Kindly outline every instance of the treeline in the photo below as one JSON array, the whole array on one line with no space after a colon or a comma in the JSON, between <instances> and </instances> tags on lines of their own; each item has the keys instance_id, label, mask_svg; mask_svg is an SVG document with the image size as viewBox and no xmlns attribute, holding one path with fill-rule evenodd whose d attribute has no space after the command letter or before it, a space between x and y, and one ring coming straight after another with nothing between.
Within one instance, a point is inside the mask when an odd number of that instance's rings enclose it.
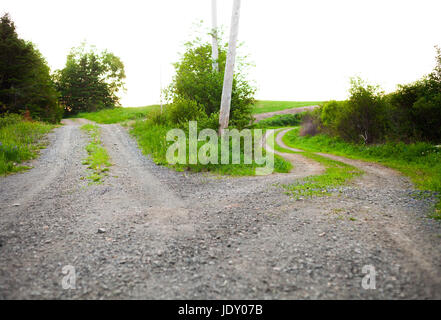
<instances>
[{"instance_id":1,"label":"treeline","mask_svg":"<svg viewBox=\"0 0 441 320\"><path fill-rule=\"evenodd\" d=\"M386 94L377 86L367 84L360 79L352 79L349 99L345 101L331 101L305 118L303 127L302 134L314 134L318 132L322 132L340 137L349 142L369 144L391 141L402 141L406 142L423 141L437 143L441 142L441 49L436 47L437 54L436 59L437 63L435 69L430 74L411 84L400 85L394 93Z\"/></svg>"},{"instance_id":2,"label":"treeline","mask_svg":"<svg viewBox=\"0 0 441 320\"><path fill-rule=\"evenodd\" d=\"M118 92L123 88L125 75L124 66L120 59L110 52L105 51L100 53L93 47L89 48L84 44L77 48L72 49L67 58L66 66L62 70L58 70L51 74L50 69L46 61L34 44L19 38L14 24L9 15L5 13L0 20L0 116L9 113L23 114L29 118L55 123L59 122L63 116L70 115L85 111L92 111L119 106Z\"/></svg>"}]
</instances>

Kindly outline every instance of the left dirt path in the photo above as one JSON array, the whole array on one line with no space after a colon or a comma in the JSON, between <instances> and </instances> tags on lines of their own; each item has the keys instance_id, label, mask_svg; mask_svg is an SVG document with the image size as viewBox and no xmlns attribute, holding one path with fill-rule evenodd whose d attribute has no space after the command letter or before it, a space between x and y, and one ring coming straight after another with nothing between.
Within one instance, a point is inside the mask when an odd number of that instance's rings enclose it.
<instances>
[{"instance_id":1,"label":"left dirt path","mask_svg":"<svg viewBox=\"0 0 441 320\"><path fill-rule=\"evenodd\" d=\"M161 224L151 223L152 239L149 243L154 245L154 234L159 232L167 233L172 231L168 219L179 226L172 229L187 227L179 221L186 213L179 199L144 168L145 159L121 127L116 125L101 126L103 144L108 149L113 165L104 184L88 186L86 167L81 162L87 155L85 149L89 138L80 128L87 120L63 120L64 125L54 130L48 136L50 143L38 159L32 162L33 169L21 174L13 175L0 179L0 299L31 298L63 298L89 296L91 286L96 289L97 283L77 283L85 290L67 291L62 288L62 268L67 265L75 265L77 275L82 275L81 279L94 279L107 274L111 279L118 275L131 273L125 264L129 253L121 248L121 243L127 241L131 231L133 217L139 213L139 208L144 207L161 215ZM112 270L101 270L102 260L113 260L109 267ZM98 228L104 228L106 233L101 235L97 233Z\"/></svg>"}]
</instances>

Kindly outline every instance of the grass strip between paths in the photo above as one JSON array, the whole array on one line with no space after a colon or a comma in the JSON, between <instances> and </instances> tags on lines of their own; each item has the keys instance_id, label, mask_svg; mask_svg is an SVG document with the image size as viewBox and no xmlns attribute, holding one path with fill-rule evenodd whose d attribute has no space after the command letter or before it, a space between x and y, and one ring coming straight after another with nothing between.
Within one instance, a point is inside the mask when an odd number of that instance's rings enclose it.
<instances>
[{"instance_id":1,"label":"grass strip between paths","mask_svg":"<svg viewBox=\"0 0 441 320\"><path fill-rule=\"evenodd\" d=\"M91 124L86 124L81 127L82 130L86 131L91 139L89 144L85 147L88 154L87 158L83 160L83 165L87 165L90 170L92 171L90 175L86 177L91 182L88 184L100 184L103 182L103 178L108 175L107 174L111 165L109 156L106 149L102 146L101 141L100 134L100 130L99 126Z\"/></svg>"}]
</instances>

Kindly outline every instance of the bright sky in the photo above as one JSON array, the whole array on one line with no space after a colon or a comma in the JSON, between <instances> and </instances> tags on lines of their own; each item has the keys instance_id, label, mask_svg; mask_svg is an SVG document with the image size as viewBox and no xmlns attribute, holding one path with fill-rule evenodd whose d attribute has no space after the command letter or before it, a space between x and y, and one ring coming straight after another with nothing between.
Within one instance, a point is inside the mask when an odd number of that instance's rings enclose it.
<instances>
[{"instance_id":1,"label":"bright sky","mask_svg":"<svg viewBox=\"0 0 441 320\"><path fill-rule=\"evenodd\" d=\"M257 98L269 100L318 100L341 99L346 98L350 77L357 75L390 91L394 90L397 84L411 82L430 72L436 63L434 45L441 45L441 0L242 0L239 40L245 42L242 52L250 54L255 66L249 76L258 86ZM211 0L78 0L74 1L58 0L1 0L0 13L9 12L16 25L20 37L35 43L47 60L52 69L62 68L70 48L78 45L84 40L100 49L107 49L119 56L125 65L127 77L127 91L122 100L124 106L141 106L159 102L161 68L163 87L169 83L173 75L172 63L178 60L178 52L182 52L184 42L190 39L193 23L203 19L207 28L211 25ZM233 0L218 0L218 21L228 36Z\"/></svg>"}]
</instances>

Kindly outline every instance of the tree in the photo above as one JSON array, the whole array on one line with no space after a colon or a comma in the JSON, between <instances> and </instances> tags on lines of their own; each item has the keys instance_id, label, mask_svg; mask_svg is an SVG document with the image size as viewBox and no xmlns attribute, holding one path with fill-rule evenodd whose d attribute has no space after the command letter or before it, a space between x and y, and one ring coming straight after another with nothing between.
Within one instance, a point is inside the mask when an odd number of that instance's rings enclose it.
<instances>
[{"instance_id":1,"label":"tree","mask_svg":"<svg viewBox=\"0 0 441 320\"><path fill-rule=\"evenodd\" d=\"M52 122L57 122L61 119L62 111L57 102L57 94L54 85L50 76L50 70L40 52L36 49L32 43L18 38L14 24L7 13L0 19L0 113L10 112L11 113L21 113L28 111L33 118Z\"/></svg>"},{"instance_id":2,"label":"tree","mask_svg":"<svg viewBox=\"0 0 441 320\"><path fill-rule=\"evenodd\" d=\"M125 71L122 61L112 53L105 51L100 53L93 47L87 48L84 43L79 47L73 48L69 54L64 69L57 71L55 76L56 80L56 85L61 95L60 99L64 106L67 115L100 110L107 108L112 108L120 106L118 93L124 88Z\"/></svg>"},{"instance_id":3,"label":"tree","mask_svg":"<svg viewBox=\"0 0 441 320\"><path fill-rule=\"evenodd\" d=\"M410 139L424 140L439 143L441 140L441 53L440 48L436 47L437 54L436 59L437 64L432 73L413 83L399 86L397 91L390 95L390 100L394 108L394 115L393 119L395 130L400 136Z\"/></svg>"},{"instance_id":4,"label":"tree","mask_svg":"<svg viewBox=\"0 0 441 320\"><path fill-rule=\"evenodd\" d=\"M212 62L212 45L208 42L203 42L199 38L186 44L186 50L179 62L174 64L176 73L172 83L167 90L167 95L168 99L173 101L192 100L202 107L206 114L211 118L219 115L221 101L225 66L226 62L226 52L227 44L219 45L219 57L217 62L220 72L213 71ZM255 102L254 97L255 90L246 79L245 67L248 65L243 58L239 57L239 63L236 74L234 76L232 86L232 98L230 114L231 125L241 128L249 125L252 120L252 106Z\"/></svg>"}]
</instances>

